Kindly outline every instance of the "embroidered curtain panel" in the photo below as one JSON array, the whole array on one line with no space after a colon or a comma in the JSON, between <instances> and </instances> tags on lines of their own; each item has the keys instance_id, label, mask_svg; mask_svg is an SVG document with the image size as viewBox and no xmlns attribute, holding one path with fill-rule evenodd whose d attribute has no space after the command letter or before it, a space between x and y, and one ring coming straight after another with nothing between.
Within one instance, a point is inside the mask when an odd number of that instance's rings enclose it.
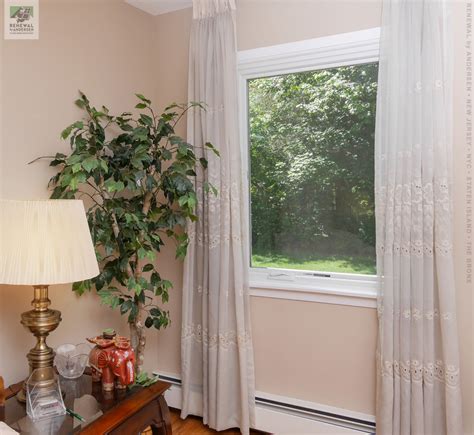
<instances>
[{"instance_id":1,"label":"embroidered curtain panel","mask_svg":"<svg viewBox=\"0 0 474 435\"><path fill-rule=\"evenodd\" d=\"M452 69L448 0L384 0L382 24L376 134L376 202L378 274L381 278L378 313L379 317L377 420L377 435L440 434L461 435L462 431L460 387L452 243Z\"/></svg>"},{"instance_id":2,"label":"embroidered curtain panel","mask_svg":"<svg viewBox=\"0 0 474 435\"><path fill-rule=\"evenodd\" d=\"M193 21L190 45L188 100L206 103L206 110L192 109L188 114L188 140L197 147L197 158L205 154L209 162L207 172L199 171L196 178L198 202L197 213L199 220L189 226L190 241L184 267L182 345L183 419L189 414L203 415L204 423L217 430L239 427L244 434L254 422L254 371L250 324L248 284L248 242L245 238L247 221L244 204L244 180L238 131L238 113L235 27L235 5L233 0L194 0ZM220 157L206 151L205 142L211 142L220 152ZM217 196L205 189L207 181L218 189Z\"/></svg>"}]
</instances>

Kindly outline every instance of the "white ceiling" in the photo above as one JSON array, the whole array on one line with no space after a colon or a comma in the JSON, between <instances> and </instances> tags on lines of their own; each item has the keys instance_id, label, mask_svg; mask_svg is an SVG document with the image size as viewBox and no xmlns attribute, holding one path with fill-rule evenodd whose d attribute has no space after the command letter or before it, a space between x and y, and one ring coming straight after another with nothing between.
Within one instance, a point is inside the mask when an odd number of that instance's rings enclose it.
<instances>
[{"instance_id":1,"label":"white ceiling","mask_svg":"<svg viewBox=\"0 0 474 435\"><path fill-rule=\"evenodd\" d=\"M146 12L153 15L157 15L175 11L178 10L187 8L192 6L192 0L125 0L125 2Z\"/></svg>"}]
</instances>

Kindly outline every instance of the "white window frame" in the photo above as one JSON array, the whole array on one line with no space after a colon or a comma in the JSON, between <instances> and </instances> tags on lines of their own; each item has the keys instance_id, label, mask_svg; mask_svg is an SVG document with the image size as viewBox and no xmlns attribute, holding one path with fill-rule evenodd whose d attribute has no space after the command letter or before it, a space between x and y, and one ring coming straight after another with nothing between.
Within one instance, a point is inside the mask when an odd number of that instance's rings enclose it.
<instances>
[{"instance_id":1,"label":"white window frame","mask_svg":"<svg viewBox=\"0 0 474 435\"><path fill-rule=\"evenodd\" d=\"M240 130L245 180L249 180L248 106L247 91L247 81L251 79L307 71L374 62L379 60L380 27L279 45L242 51L238 51L238 86L239 90ZM374 308L376 307L377 277L373 275L354 274L269 268L250 268L250 296L307 301ZM250 195L246 188L247 200L248 213L250 209Z\"/></svg>"}]
</instances>

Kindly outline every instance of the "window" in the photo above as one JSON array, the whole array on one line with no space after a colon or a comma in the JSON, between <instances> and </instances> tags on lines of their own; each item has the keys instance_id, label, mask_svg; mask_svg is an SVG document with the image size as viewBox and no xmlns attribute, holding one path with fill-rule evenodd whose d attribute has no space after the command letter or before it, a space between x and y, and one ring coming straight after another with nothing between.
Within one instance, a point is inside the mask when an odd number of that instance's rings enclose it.
<instances>
[{"instance_id":1,"label":"window","mask_svg":"<svg viewBox=\"0 0 474 435\"><path fill-rule=\"evenodd\" d=\"M240 53L241 93L242 106L241 125L246 142L243 151L248 162L251 270L251 286L256 288L319 291L332 295L350 292L353 297L373 298L375 291L374 143L375 117L378 65L378 29L371 30L254 50Z\"/></svg>"},{"instance_id":2,"label":"window","mask_svg":"<svg viewBox=\"0 0 474 435\"><path fill-rule=\"evenodd\" d=\"M375 274L374 163L374 139L377 75L378 63L365 64L253 79L248 82L248 114L249 122L252 267L267 267L328 272Z\"/></svg>"}]
</instances>

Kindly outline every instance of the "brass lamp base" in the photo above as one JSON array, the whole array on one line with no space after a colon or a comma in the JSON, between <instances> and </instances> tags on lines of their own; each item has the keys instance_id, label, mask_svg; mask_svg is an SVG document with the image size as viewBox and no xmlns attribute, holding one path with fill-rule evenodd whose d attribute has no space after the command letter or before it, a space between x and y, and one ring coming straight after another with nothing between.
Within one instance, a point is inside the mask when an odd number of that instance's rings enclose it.
<instances>
[{"instance_id":1,"label":"brass lamp base","mask_svg":"<svg viewBox=\"0 0 474 435\"><path fill-rule=\"evenodd\" d=\"M53 364L54 358L54 351L46 343L46 338L52 331L56 329L61 320L61 311L48 309L51 302L48 298L48 285L41 285L39 286L34 286L34 298L32 302L33 310L25 312L21 315L21 323L33 333L37 340L35 347L31 349L27 355L29 363L29 371L30 375L35 369L35 381L39 388L49 386L54 378ZM17 395L17 399L21 402L26 402L26 381L22 389Z\"/></svg>"}]
</instances>

